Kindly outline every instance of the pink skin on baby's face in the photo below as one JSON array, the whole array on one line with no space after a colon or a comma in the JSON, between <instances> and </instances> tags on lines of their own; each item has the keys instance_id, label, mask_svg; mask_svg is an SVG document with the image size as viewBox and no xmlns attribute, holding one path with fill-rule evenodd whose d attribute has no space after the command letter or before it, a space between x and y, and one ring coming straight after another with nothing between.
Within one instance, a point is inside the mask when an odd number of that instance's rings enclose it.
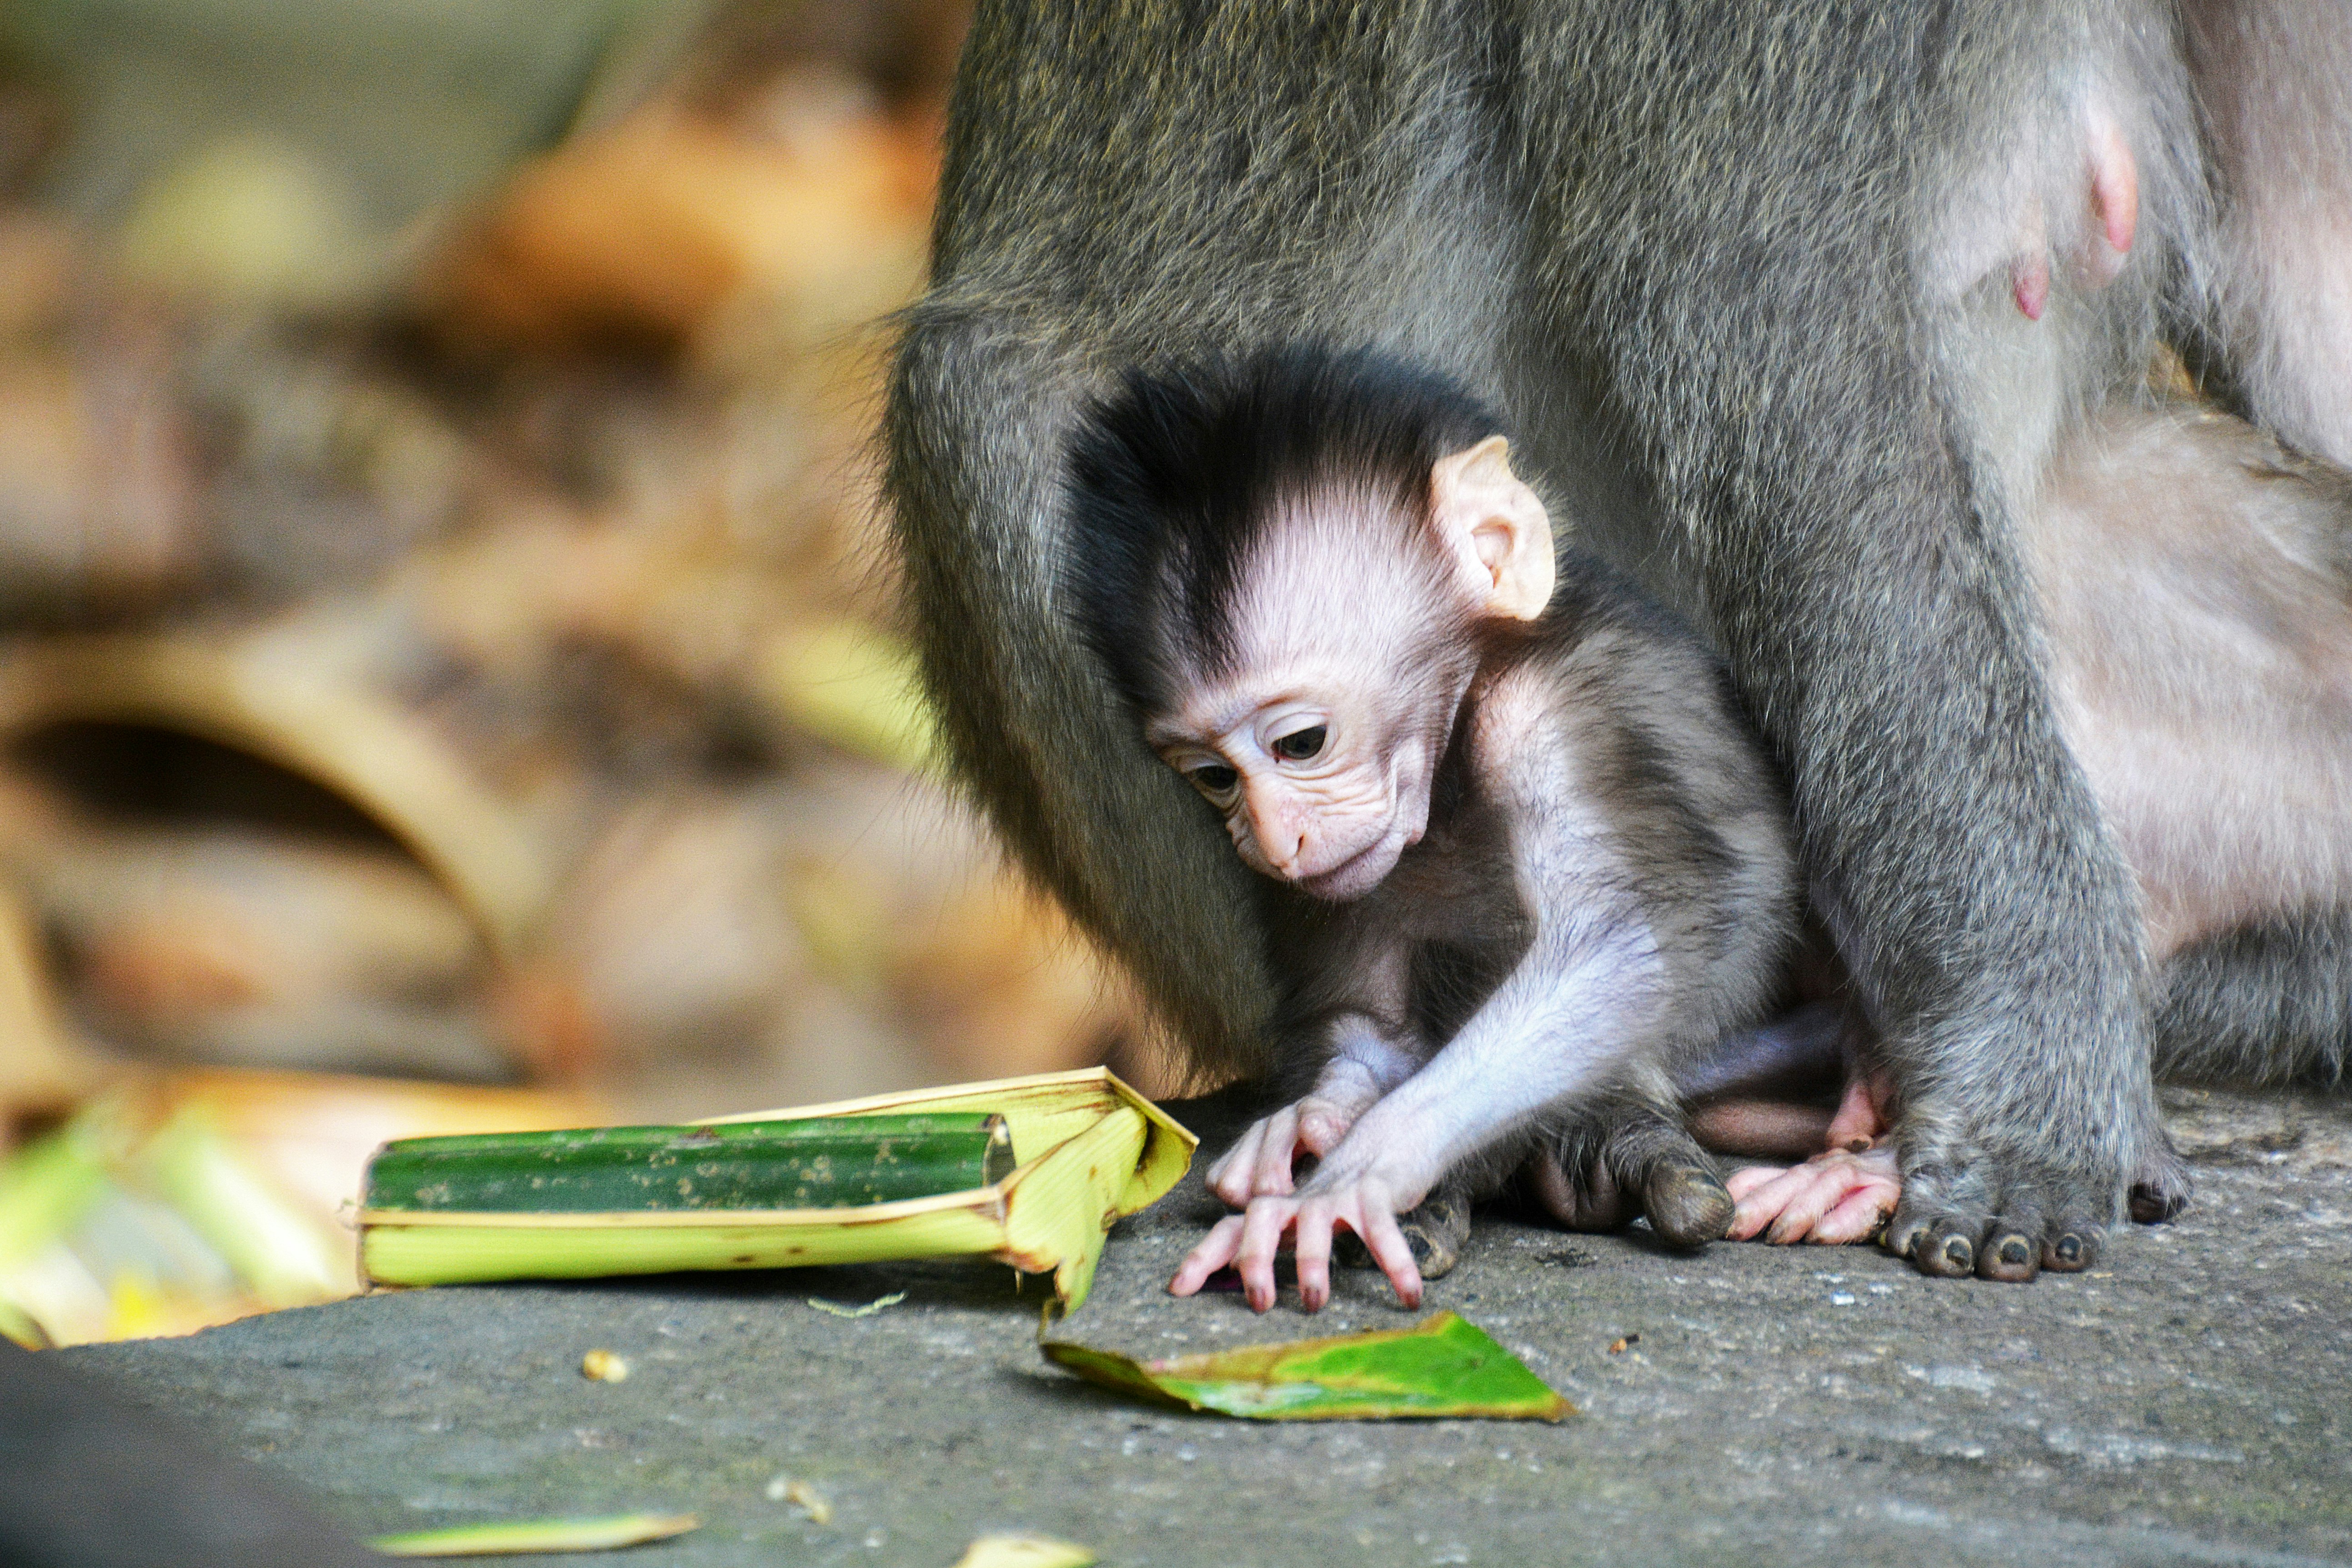
<instances>
[{"instance_id":1,"label":"pink skin on baby's face","mask_svg":"<svg viewBox=\"0 0 2352 1568\"><path fill-rule=\"evenodd\" d=\"M1295 499L1248 559L1230 616L1231 648L1223 670L1200 670L1146 727L1148 743L1219 810L1241 859L1253 869L1329 902L1356 900L1375 888L1426 831L1432 779L1475 664L1469 627L1484 619L1531 620L1540 614L1554 584L1550 533L1539 499L1509 472L1507 444L1496 437L1440 460L1432 475L1430 516L1420 528L1398 529L1386 499L1337 491Z\"/></svg>"},{"instance_id":2,"label":"pink skin on baby's face","mask_svg":"<svg viewBox=\"0 0 2352 1568\"><path fill-rule=\"evenodd\" d=\"M1434 763L1430 741L1421 734L1391 735L1391 722L1372 712L1340 683L1292 670L1293 677L1270 691L1255 690L1246 680L1194 691L1176 711L1153 722L1149 737L1164 759L1219 809L1239 856L1256 873L1290 883L1315 897L1338 903L1359 898L1378 885L1425 831Z\"/></svg>"}]
</instances>

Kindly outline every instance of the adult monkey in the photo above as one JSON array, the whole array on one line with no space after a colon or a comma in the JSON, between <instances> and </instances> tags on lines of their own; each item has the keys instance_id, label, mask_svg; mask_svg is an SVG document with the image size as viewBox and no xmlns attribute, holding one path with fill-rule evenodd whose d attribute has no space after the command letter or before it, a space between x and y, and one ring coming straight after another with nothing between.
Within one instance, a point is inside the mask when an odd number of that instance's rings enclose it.
<instances>
[{"instance_id":1,"label":"adult monkey","mask_svg":"<svg viewBox=\"0 0 2352 1568\"><path fill-rule=\"evenodd\" d=\"M2130 1192L2146 1213L2186 1196L2155 1112L2131 883L2053 720L2010 521L2076 409L2136 381L2160 321L2189 336L2247 407L2339 463L2352 456L2352 319L2326 298L2352 249L2352 24L2331 0L2195 1L2188 24L2169 0L1754 0L1748 5L1580 0L1138 0L1096 6L982 0L952 104L930 295L909 313L890 392L888 480L930 678L959 765L1024 860L1137 972L1202 1065L1253 1067L1269 995L1246 874L1184 787L1121 729L1055 594L1064 439L1074 411L1116 366L1288 337L1375 345L1451 373L1505 411L1584 538L1678 604L1717 641L1787 770L1815 892L1878 1027L1901 1092L1904 1199L1887 1240L1931 1273L1966 1273L2023 1243L2053 1267L2084 1267ZM2214 1002L2250 1009L2312 967L2274 932L2242 955L2219 945L2183 959Z\"/></svg>"}]
</instances>

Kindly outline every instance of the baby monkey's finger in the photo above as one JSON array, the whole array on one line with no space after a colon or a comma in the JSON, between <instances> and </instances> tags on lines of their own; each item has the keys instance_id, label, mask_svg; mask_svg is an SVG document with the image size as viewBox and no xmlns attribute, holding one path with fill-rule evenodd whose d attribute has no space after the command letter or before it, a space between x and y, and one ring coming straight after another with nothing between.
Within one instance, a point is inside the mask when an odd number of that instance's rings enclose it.
<instances>
[{"instance_id":1,"label":"baby monkey's finger","mask_svg":"<svg viewBox=\"0 0 2352 1568\"><path fill-rule=\"evenodd\" d=\"M1899 1186L1892 1183L1867 1182L1853 1188L1826 1215L1815 1224L1809 1240L1823 1245L1844 1245L1866 1241L1874 1237L1892 1215L1899 1197Z\"/></svg>"},{"instance_id":2,"label":"baby monkey's finger","mask_svg":"<svg viewBox=\"0 0 2352 1568\"><path fill-rule=\"evenodd\" d=\"M1294 1260L1303 1311L1317 1312L1328 1301L1330 1291L1330 1262L1333 1247L1333 1216L1328 1203L1311 1199L1300 1205L1295 1224L1293 1244Z\"/></svg>"},{"instance_id":3,"label":"baby monkey's finger","mask_svg":"<svg viewBox=\"0 0 2352 1568\"><path fill-rule=\"evenodd\" d=\"M1261 1121L1246 1129L1231 1147L1210 1166L1204 1182L1208 1189L1235 1209L1245 1207L1248 1183L1254 1179L1256 1158L1256 1145L1265 1125Z\"/></svg>"},{"instance_id":4,"label":"baby monkey's finger","mask_svg":"<svg viewBox=\"0 0 2352 1568\"><path fill-rule=\"evenodd\" d=\"M1778 1170L1768 1167L1751 1167L1734 1173L1726 1184L1737 1201L1734 1218L1726 1234L1728 1239L1748 1240L1763 1232L1804 1192L1811 1181L1806 1166Z\"/></svg>"},{"instance_id":5,"label":"baby monkey's finger","mask_svg":"<svg viewBox=\"0 0 2352 1568\"><path fill-rule=\"evenodd\" d=\"M1745 1199L1749 1194L1787 1175L1792 1167L1769 1165L1747 1165L1735 1169L1725 1178L1727 1188L1737 1201Z\"/></svg>"},{"instance_id":6,"label":"baby monkey's finger","mask_svg":"<svg viewBox=\"0 0 2352 1568\"><path fill-rule=\"evenodd\" d=\"M1297 1155L1297 1117L1295 1106L1275 1113L1263 1124L1263 1135L1258 1146L1256 1167L1249 1197L1288 1195L1293 1189L1292 1169Z\"/></svg>"},{"instance_id":7,"label":"baby monkey's finger","mask_svg":"<svg viewBox=\"0 0 2352 1568\"><path fill-rule=\"evenodd\" d=\"M1820 1220L1838 1206L1851 1189L1844 1170L1826 1165L1810 1165L1799 1169L1807 1180L1787 1200L1780 1214L1774 1218L1764 1235L1768 1243L1788 1245L1808 1239Z\"/></svg>"},{"instance_id":8,"label":"baby monkey's finger","mask_svg":"<svg viewBox=\"0 0 2352 1568\"><path fill-rule=\"evenodd\" d=\"M1348 1218L1351 1229L1355 1229L1384 1272L1405 1307L1419 1307L1424 1288L1421 1273L1397 1219L1386 1205L1367 1203L1359 1197Z\"/></svg>"},{"instance_id":9,"label":"baby monkey's finger","mask_svg":"<svg viewBox=\"0 0 2352 1568\"><path fill-rule=\"evenodd\" d=\"M1221 1198L1235 1209L1244 1208L1255 1192L1262 1150L1271 1129L1272 1116L1254 1122L1211 1168L1206 1185Z\"/></svg>"},{"instance_id":10,"label":"baby monkey's finger","mask_svg":"<svg viewBox=\"0 0 2352 1568\"><path fill-rule=\"evenodd\" d=\"M1197 1292L1211 1276L1232 1262L1241 1240L1245 1217L1236 1214L1220 1220L1187 1257L1169 1284L1170 1294L1187 1297Z\"/></svg>"},{"instance_id":11,"label":"baby monkey's finger","mask_svg":"<svg viewBox=\"0 0 2352 1568\"><path fill-rule=\"evenodd\" d=\"M1243 1281L1245 1300L1253 1310L1261 1313L1272 1309L1278 1296L1274 1270L1280 1242L1295 1214L1297 1206L1289 1199L1263 1197L1253 1200L1243 1219L1241 1242L1234 1261Z\"/></svg>"}]
</instances>

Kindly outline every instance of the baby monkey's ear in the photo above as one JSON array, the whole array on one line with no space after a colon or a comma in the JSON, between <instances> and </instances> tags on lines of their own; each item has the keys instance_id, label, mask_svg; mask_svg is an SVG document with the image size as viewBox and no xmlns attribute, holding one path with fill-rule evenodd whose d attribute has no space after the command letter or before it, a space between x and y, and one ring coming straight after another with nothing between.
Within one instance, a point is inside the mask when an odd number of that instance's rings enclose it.
<instances>
[{"instance_id":1,"label":"baby monkey's ear","mask_svg":"<svg viewBox=\"0 0 2352 1568\"><path fill-rule=\"evenodd\" d=\"M1510 469L1507 441L1498 434L1436 461L1432 473L1432 519L1438 543L1455 565L1458 577L1484 615L1531 621L1541 614L1554 590L1555 567L1550 523L1539 497Z\"/></svg>"}]
</instances>

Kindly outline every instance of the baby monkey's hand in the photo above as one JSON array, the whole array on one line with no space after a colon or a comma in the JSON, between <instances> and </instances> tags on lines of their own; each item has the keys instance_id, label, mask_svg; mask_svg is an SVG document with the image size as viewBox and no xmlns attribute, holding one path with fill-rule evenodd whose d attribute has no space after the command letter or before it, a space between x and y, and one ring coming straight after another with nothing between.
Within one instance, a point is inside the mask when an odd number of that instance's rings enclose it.
<instances>
[{"instance_id":1,"label":"baby monkey's hand","mask_svg":"<svg viewBox=\"0 0 2352 1568\"><path fill-rule=\"evenodd\" d=\"M1230 1264L1238 1270L1248 1305L1262 1313L1276 1304L1275 1261L1284 1236L1291 1235L1303 1310L1318 1312L1329 1300L1330 1262L1335 1228L1343 1227L1362 1239L1409 1309L1421 1303L1423 1278L1397 1220L1399 1206L1383 1182L1367 1176L1298 1195L1265 1195L1251 1199L1244 1213L1227 1217L1190 1254L1170 1284L1171 1293L1182 1297L1195 1293L1212 1274Z\"/></svg>"},{"instance_id":2,"label":"baby monkey's hand","mask_svg":"<svg viewBox=\"0 0 2352 1568\"><path fill-rule=\"evenodd\" d=\"M1294 1191L1294 1164L1301 1153L1319 1157L1335 1149L1360 1114L1378 1096L1378 1089L1367 1082L1360 1094L1350 1092L1354 1085L1328 1085L1254 1124L1210 1169L1206 1179L1209 1189L1233 1207L1244 1208L1259 1197L1286 1195Z\"/></svg>"},{"instance_id":3,"label":"baby monkey's hand","mask_svg":"<svg viewBox=\"0 0 2352 1568\"><path fill-rule=\"evenodd\" d=\"M1759 1235L1775 1245L1801 1242L1838 1245L1867 1241L1878 1234L1897 1207L1901 1186L1895 1148L1885 1144L1859 1152L1842 1148L1826 1151L1794 1167L1751 1166L1734 1171L1726 1183L1738 1206L1727 1238L1741 1241Z\"/></svg>"},{"instance_id":4,"label":"baby monkey's hand","mask_svg":"<svg viewBox=\"0 0 2352 1568\"><path fill-rule=\"evenodd\" d=\"M1902 1190L1896 1153L1890 1142L1892 1086L1883 1075L1863 1073L1851 1082L1828 1132L1828 1147L1795 1167L1751 1166L1733 1172L1727 1185L1738 1206L1728 1238L1746 1240L1759 1234L1774 1244L1803 1242L1839 1245L1865 1241L1877 1235L1896 1209Z\"/></svg>"},{"instance_id":5,"label":"baby monkey's hand","mask_svg":"<svg viewBox=\"0 0 2352 1568\"><path fill-rule=\"evenodd\" d=\"M1396 1217L1424 1197L1429 1183L1382 1153L1400 1140L1349 1136L1410 1069L1409 1061L1360 1043L1334 1056L1309 1094L1254 1124L1208 1172L1208 1188L1242 1213L1222 1220L1188 1257L1170 1284L1171 1294L1191 1296L1217 1270L1233 1264L1241 1275L1246 1300L1255 1312L1269 1311L1276 1302L1275 1260L1285 1235L1292 1236L1304 1310L1317 1312L1328 1301L1334 1227L1344 1227L1364 1243L1409 1307L1420 1303L1423 1278ZM1320 1161L1303 1186L1295 1189L1293 1165L1302 1152Z\"/></svg>"}]
</instances>

